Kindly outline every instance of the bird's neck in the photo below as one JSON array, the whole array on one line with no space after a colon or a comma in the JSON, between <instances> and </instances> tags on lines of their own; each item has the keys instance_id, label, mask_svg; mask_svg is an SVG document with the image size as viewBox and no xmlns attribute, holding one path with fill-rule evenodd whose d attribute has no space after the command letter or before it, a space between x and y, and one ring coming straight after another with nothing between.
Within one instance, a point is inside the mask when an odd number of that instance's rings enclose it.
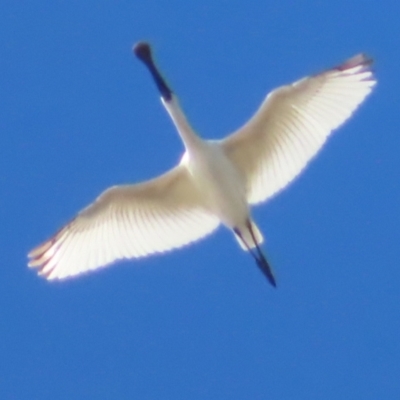
<instances>
[{"instance_id":1,"label":"bird's neck","mask_svg":"<svg viewBox=\"0 0 400 400\"><path fill-rule=\"evenodd\" d=\"M167 100L163 98L162 99L163 104L168 112L176 127L185 147L188 151L194 147L201 142L200 138L194 131L191 127L180 107L177 98L173 95L171 99Z\"/></svg>"}]
</instances>

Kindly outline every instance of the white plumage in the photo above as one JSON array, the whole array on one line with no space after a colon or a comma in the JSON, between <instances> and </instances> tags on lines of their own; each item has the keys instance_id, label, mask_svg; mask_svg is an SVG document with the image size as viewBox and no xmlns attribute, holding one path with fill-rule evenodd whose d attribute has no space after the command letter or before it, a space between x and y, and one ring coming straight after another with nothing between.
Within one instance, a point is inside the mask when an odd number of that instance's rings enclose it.
<instances>
[{"instance_id":1,"label":"white plumage","mask_svg":"<svg viewBox=\"0 0 400 400\"><path fill-rule=\"evenodd\" d=\"M322 146L331 132L348 119L371 91L376 82L370 69L371 60L359 54L337 67L314 76L304 78L291 85L280 87L269 94L256 114L250 119L246 125L224 140L222 144L234 164L240 168L249 180L248 202L253 204L264 201L282 189L296 177Z\"/></svg>"},{"instance_id":2,"label":"white plumage","mask_svg":"<svg viewBox=\"0 0 400 400\"><path fill-rule=\"evenodd\" d=\"M343 123L362 102L371 91L376 81L370 69L371 61L360 53L337 67L277 89L270 93L254 116L240 129L221 141L204 141L194 133L181 110L175 97L153 64L149 46L145 43L139 43L135 48L136 53L149 69L161 94L162 101L175 124L185 146L186 151L179 165L161 176L152 180L134 185L116 186L105 191L98 199L52 237L29 253L29 266L38 268L39 273L50 279L60 279L75 275L107 265L118 259L139 257L180 247L201 238L216 229L221 222L233 231L242 247L251 252L261 270L274 286L275 282L271 269L261 251L259 245L263 239L250 214L249 205L265 201L285 187L299 174L324 143L331 132Z\"/></svg>"}]
</instances>

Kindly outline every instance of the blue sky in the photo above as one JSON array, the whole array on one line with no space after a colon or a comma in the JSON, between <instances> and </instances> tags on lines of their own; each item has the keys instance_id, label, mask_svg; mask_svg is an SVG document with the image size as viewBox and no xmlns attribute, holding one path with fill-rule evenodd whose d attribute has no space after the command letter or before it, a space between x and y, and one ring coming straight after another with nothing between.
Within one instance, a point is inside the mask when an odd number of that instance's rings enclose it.
<instances>
[{"instance_id":1,"label":"blue sky","mask_svg":"<svg viewBox=\"0 0 400 400\"><path fill-rule=\"evenodd\" d=\"M398 399L400 395L400 226L399 203L400 198L399 29L400 3L396 0L378 2L352 1L227 0L223 1L149 0L106 2L55 1L49 2L2 1L0 17L0 192L0 395L1 399L356 399ZM48 283L26 267L26 253L53 233L108 186L148 179L175 165L183 148L145 68L131 54L132 44L145 38L153 44L158 64L178 96L194 128L205 138L221 138L244 123L271 89L336 64L361 51L374 57L378 86L366 103L331 139L302 176L276 198L254 210L254 216L267 239L264 248L277 274L278 290L269 286L248 255L240 250L229 231L222 229L203 241L176 252L123 263L77 279L59 283Z\"/></svg>"}]
</instances>

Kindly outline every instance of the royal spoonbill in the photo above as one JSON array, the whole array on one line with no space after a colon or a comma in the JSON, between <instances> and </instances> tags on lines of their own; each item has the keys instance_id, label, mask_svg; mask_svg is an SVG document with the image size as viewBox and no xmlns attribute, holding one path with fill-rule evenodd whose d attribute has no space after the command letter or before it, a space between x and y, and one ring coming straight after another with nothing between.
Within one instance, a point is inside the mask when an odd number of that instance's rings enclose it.
<instances>
[{"instance_id":1,"label":"royal spoonbill","mask_svg":"<svg viewBox=\"0 0 400 400\"><path fill-rule=\"evenodd\" d=\"M222 140L203 140L194 132L181 109L175 95L163 78L153 61L149 44L140 41L132 50L148 69L160 93L162 102L176 127L186 150L179 164L159 177L137 184L111 187L48 240L29 252L29 266L37 268L40 274L49 279L62 279L105 266L119 259L140 257L177 248L204 237L222 224L231 230L242 248L250 253L270 283L276 287L274 275L260 247L264 239L251 215L250 206L268 199L289 184L302 170L323 145L330 133L348 119L371 91L376 82L370 67L372 61L363 54L356 55L338 66L272 91L266 98L256 113L245 125Z\"/></svg>"}]
</instances>

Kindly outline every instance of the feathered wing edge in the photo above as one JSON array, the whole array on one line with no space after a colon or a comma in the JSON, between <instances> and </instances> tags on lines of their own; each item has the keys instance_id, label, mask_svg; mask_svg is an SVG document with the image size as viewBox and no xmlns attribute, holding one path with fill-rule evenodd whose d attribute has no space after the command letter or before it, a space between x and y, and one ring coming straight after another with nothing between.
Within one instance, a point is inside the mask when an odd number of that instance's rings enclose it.
<instances>
[{"instance_id":1,"label":"feathered wing edge","mask_svg":"<svg viewBox=\"0 0 400 400\"><path fill-rule=\"evenodd\" d=\"M332 131L345 122L369 94L376 82L371 69L372 60L360 53L337 67L319 74L299 80L291 85L283 86L271 92L253 117L240 129L222 141L222 145L229 157L246 179L247 183L248 201L253 204L266 200L287 186L303 169L316 154Z\"/></svg>"},{"instance_id":2,"label":"feathered wing edge","mask_svg":"<svg viewBox=\"0 0 400 400\"><path fill-rule=\"evenodd\" d=\"M118 186L108 189L91 205L83 210L69 223L48 240L34 249L29 254L29 266L35 268L48 279L61 279L105 266L119 259L142 257L153 253L167 251L190 243L212 232L219 224L219 220L201 204L201 199L184 166L180 165L165 174L150 181L136 185Z\"/></svg>"}]
</instances>

